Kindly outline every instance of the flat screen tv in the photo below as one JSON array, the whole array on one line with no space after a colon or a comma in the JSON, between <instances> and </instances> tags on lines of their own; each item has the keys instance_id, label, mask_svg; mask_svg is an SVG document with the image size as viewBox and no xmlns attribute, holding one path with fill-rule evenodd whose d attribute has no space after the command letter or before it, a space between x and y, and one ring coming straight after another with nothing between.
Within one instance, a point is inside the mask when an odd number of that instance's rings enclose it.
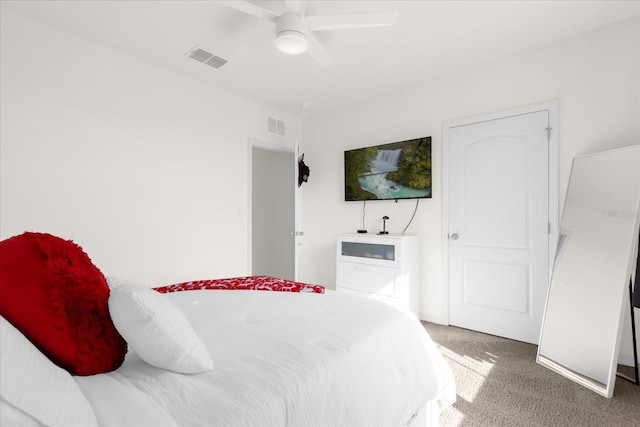
<instances>
[{"instance_id":1,"label":"flat screen tv","mask_svg":"<svg viewBox=\"0 0 640 427\"><path fill-rule=\"evenodd\" d=\"M431 149L431 136L409 140L344 151L345 187L345 201L414 199L419 198L432 198Z\"/></svg>"}]
</instances>

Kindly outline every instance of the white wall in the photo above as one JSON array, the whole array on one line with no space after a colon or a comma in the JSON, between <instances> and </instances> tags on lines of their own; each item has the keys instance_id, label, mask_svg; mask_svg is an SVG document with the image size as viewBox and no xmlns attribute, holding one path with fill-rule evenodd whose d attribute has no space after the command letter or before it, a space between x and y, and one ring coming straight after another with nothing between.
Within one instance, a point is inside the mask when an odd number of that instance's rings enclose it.
<instances>
[{"instance_id":1,"label":"white wall","mask_svg":"<svg viewBox=\"0 0 640 427\"><path fill-rule=\"evenodd\" d=\"M184 77L23 18L3 8L0 29L0 239L28 230L50 232L78 242L105 274L123 276L152 285L196 278L238 275L247 273L248 137L291 147L302 134L302 122L297 118L189 80ZM562 207L573 156L639 143L640 139L640 21L636 18L437 81L365 104L353 106L305 120L302 148L312 176L300 189L305 233L300 252L299 280L335 287L335 234L361 228L362 204L343 202L343 150L426 135L433 136L434 198L421 201L415 220L406 232L422 236L422 317L440 320L442 295L440 239L441 209L441 128L444 121L555 99L560 100L560 203ZM372 233L382 228L382 215L388 215L390 232L401 232L413 212L414 201L368 203L366 226ZM286 120L288 135L284 140L266 133L266 116ZM630 354L628 341L622 351Z\"/></svg>"},{"instance_id":2,"label":"white wall","mask_svg":"<svg viewBox=\"0 0 640 427\"><path fill-rule=\"evenodd\" d=\"M300 280L335 286L335 234L354 231L361 226L362 203L343 202L343 150L428 135L433 136L433 199L421 201L415 220L406 233L420 234L422 244L421 315L424 319L443 321L442 300L445 289L441 282L441 129L444 121L507 109L554 99L559 100L559 176L560 206L562 210L573 156L640 143L640 20L636 17L582 35L424 84L401 93L383 97L374 102L352 106L326 114L306 119L304 123L304 141L305 159L314 172L304 191L304 214L305 246L301 257ZM412 213L414 202L408 201L398 203L378 201L367 203L367 228L371 231L381 230L381 216L388 215L391 232L401 232ZM623 352L630 355L630 339L623 346Z\"/></svg>"},{"instance_id":3,"label":"white wall","mask_svg":"<svg viewBox=\"0 0 640 427\"><path fill-rule=\"evenodd\" d=\"M248 137L291 147L301 134L301 120L219 90L192 81L180 75L32 21L3 9L1 27L0 239L28 231L50 232L80 244L104 274L126 277L149 285L201 278L224 277L247 274ZM286 121L288 135L285 139L267 133L267 116Z\"/></svg>"}]
</instances>

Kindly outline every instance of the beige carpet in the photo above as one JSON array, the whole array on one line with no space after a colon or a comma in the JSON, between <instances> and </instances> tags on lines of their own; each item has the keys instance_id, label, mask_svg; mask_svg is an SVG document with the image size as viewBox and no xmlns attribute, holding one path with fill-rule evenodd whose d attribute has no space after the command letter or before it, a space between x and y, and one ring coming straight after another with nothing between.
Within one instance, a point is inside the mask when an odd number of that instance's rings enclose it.
<instances>
[{"instance_id":1,"label":"beige carpet","mask_svg":"<svg viewBox=\"0 0 640 427\"><path fill-rule=\"evenodd\" d=\"M535 363L537 346L459 328L423 322L424 326L439 347L453 371L457 387L457 402L442 414L440 420L442 427L465 426L537 426L570 427L587 426L602 427L625 426L640 426L640 387L617 377L613 398L607 399Z\"/></svg>"}]
</instances>

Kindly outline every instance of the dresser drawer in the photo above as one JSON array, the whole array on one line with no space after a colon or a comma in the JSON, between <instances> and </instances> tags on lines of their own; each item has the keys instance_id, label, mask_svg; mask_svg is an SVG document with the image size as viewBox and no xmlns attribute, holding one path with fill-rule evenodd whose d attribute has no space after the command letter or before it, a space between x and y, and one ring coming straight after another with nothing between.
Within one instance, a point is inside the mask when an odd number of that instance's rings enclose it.
<instances>
[{"instance_id":1,"label":"dresser drawer","mask_svg":"<svg viewBox=\"0 0 640 427\"><path fill-rule=\"evenodd\" d=\"M337 242L337 262L349 262L395 268L400 268L401 250L400 239L387 237L375 237L371 236L363 237L343 237L339 236Z\"/></svg>"},{"instance_id":2,"label":"dresser drawer","mask_svg":"<svg viewBox=\"0 0 640 427\"><path fill-rule=\"evenodd\" d=\"M365 292L391 296L400 290L402 284L399 281L399 274L400 270L396 268L383 267L356 263L337 262L337 287L350 289Z\"/></svg>"}]
</instances>

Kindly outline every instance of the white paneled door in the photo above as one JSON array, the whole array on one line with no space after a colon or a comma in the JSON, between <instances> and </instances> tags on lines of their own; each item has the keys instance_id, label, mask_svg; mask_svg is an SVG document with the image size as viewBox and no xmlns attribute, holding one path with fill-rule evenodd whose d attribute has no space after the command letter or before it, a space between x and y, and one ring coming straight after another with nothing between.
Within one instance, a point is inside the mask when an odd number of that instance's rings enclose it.
<instances>
[{"instance_id":1,"label":"white paneled door","mask_svg":"<svg viewBox=\"0 0 640 427\"><path fill-rule=\"evenodd\" d=\"M549 276L549 111L537 111L448 128L448 200L449 322L453 325L531 343L538 343Z\"/></svg>"}]
</instances>

